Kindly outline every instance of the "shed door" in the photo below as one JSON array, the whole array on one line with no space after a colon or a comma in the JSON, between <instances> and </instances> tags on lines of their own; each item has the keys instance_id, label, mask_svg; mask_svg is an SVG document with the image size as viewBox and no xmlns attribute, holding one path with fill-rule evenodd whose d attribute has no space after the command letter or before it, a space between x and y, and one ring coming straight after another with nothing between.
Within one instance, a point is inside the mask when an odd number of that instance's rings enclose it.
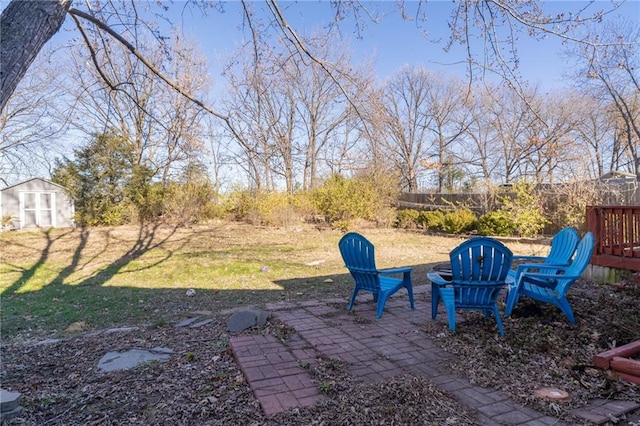
<instances>
[{"instance_id":1,"label":"shed door","mask_svg":"<svg viewBox=\"0 0 640 426\"><path fill-rule=\"evenodd\" d=\"M55 226L55 193L51 192L24 192L20 194L21 214L21 223L23 228L36 226L45 227Z\"/></svg>"}]
</instances>

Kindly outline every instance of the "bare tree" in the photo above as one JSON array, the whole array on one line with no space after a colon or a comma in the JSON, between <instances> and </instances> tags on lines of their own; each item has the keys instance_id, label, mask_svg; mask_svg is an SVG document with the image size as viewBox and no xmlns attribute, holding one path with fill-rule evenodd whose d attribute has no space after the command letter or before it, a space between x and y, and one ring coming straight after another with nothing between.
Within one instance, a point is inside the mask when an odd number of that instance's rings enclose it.
<instances>
[{"instance_id":1,"label":"bare tree","mask_svg":"<svg viewBox=\"0 0 640 426\"><path fill-rule=\"evenodd\" d=\"M438 165L438 188L440 192L445 185L445 179L451 189L454 183L451 179L455 176L463 172L459 165L464 162L465 155L455 156L451 148L461 140L462 136L466 134L471 122L467 106L470 99L470 94L459 80L450 78L446 79L440 75L433 76L429 92L428 114L432 117L429 128L432 135L437 142L437 151L430 154L436 158Z\"/></svg>"},{"instance_id":2,"label":"bare tree","mask_svg":"<svg viewBox=\"0 0 640 426\"><path fill-rule=\"evenodd\" d=\"M606 101L586 94L581 96L576 95L571 97L571 105L575 115L575 125L573 131L573 136L576 142L575 150L581 166L583 174L576 171L575 176L587 176L592 179L596 179L608 171L617 170L615 159L620 155L614 152L618 145L614 143L615 135L614 123Z\"/></svg>"},{"instance_id":3,"label":"bare tree","mask_svg":"<svg viewBox=\"0 0 640 426\"><path fill-rule=\"evenodd\" d=\"M315 63L301 64L281 45L278 49L263 46L258 57L247 56L248 60L239 67L229 69L228 75L232 92L231 101L227 107L229 116L238 130L240 137L239 144L243 152L244 169L249 171L256 186L273 189L276 183L273 177L282 181L287 191L291 193L298 187L306 190L315 187L322 166L320 159L323 152L332 149L329 144L336 143L347 124L347 116L353 112L352 107L363 78L353 72L346 78L340 78L341 91L335 83L336 79L329 76ZM318 37L308 45L323 52L331 50L337 53L326 52L325 56L331 58L334 69L348 69L349 65L349 50L331 37ZM349 90L352 101L348 102L342 90ZM264 177L265 185L260 181L259 177Z\"/></svg>"},{"instance_id":4,"label":"bare tree","mask_svg":"<svg viewBox=\"0 0 640 426\"><path fill-rule=\"evenodd\" d=\"M507 175L505 168L510 168L504 165L510 163L511 152L509 148L514 145L503 143L502 137L506 136L499 133L502 124L499 120L503 112L493 113L501 104L496 102L494 97L498 89L494 88L489 92L494 94L489 96L486 92L479 90L475 96L470 96L464 106L470 115L470 124L465 130L465 136L460 138L460 142L455 146L462 163L467 165L467 173L472 179L481 181L485 187L490 187L492 181L504 182Z\"/></svg>"},{"instance_id":5,"label":"bare tree","mask_svg":"<svg viewBox=\"0 0 640 426\"><path fill-rule=\"evenodd\" d=\"M573 148L573 140L571 133L574 127L572 109L569 99L563 98L562 94L548 95L543 98L534 91L528 97L533 100L530 105L534 107L534 113L535 117L525 129L526 144L527 148L521 159L521 173L539 184L543 183L552 184L566 180L566 176L561 173L561 166L566 163L571 163L575 161L576 152Z\"/></svg>"},{"instance_id":6,"label":"bare tree","mask_svg":"<svg viewBox=\"0 0 640 426\"><path fill-rule=\"evenodd\" d=\"M296 62L295 67L300 71L295 85L297 100L297 111L300 122L300 134L296 142L296 150L304 163L303 168L302 189L309 190L317 186L323 164L320 161L322 154L335 149L335 145L342 146L342 137L349 136L354 129L352 121L360 113L360 120L366 120L362 108L364 96L373 79L371 75L371 68L363 64L353 64L351 59L352 51L350 45L333 35L315 35L309 43L318 55L330 61L334 70L338 71L338 76L331 77L316 64L303 68ZM340 88L335 84L336 80L340 83Z\"/></svg>"},{"instance_id":7,"label":"bare tree","mask_svg":"<svg viewBox=\"0 0 640 426\"><path fill-rule=\"evenodd\" d=\"M603 28L589 27L586 39L599 41L581 49L576 47L569 52L577 61L579 66L576 81L585 93L597 97L611 106L605 110L616 114L614 121L617 125L615 140L616 148L612 152L612 166L624 168L635 173L640 178L640 60L638 53L640 46L640 26L636 20L623 20L612 24L608 24Z\"/></svg>"},{"instance_id":8,"label":"bare tree","mask_svg":"<svg viewBox=\"0 0 640 426\"><path fill-rule=\"evenodd\" d=\"M48 54L35 60L44 64L38 64L37 72L31 72L16 90L4 109L0 113L0 183L6 185L23 178L37 175L46 176L52 167L55 154L62 154L64 146L58 140L67 128L67 111L60 111L58 101L65 93L60 84L60 74L56 73L57 63L47 65Z\"/></svg>"},{"instance_id":9,"label":"bare tree","mask_svg":"<svg viewBox=\"0 0 640 426\"><path fill-rule=\"evenodd\" d=\"M521 169L521 163L530 153L532 149L528 135L528 130L538 118L531 111L530 105L534 101L528 98L524 100L514 92L503 88L491 87L482 93L487 100L480 105L487 110L487 123L493 131L500 148L498 159L502 162L502 166L498 167L502 175L502 179L494 179L508 184L517 182L518 179L525 176Z\"/></svg>"},{"instance_id":10,"label":"bare tree","mask_svg":"<svg viewBox=\"0 0 640 426\"><path fill-rule=\"evenodd\" d=\"M431 98L430 93L434 77L424 69L405 66L385 85L383 106L385 114L382 132L384 148L388 158L393 164L401 177L401 183L403 190L411 192L416 190L418 186L418 177L421 167L421 160L427 157L433 145L437 143L430 135L433 117L429 115Z\"/></svg>"},{"instance_id":11,"label":"bare tree","mask_svg":"<svg viewBox=\"0 0 640 426\"><path fill-rule=\"evenodd\" d=\"M239 155L235 156L237 165L245 171L250 185L259 190L272 188L272 141L269 140L271 121L266 110L264 103L269 101L267 92L270 87L262 67L252 65L252 63L244 63L238 74L228 71L227 76L230 83L231 93L226 107L230 112L235 123L236 132L240 137L228 136L230 140L235 140L240 149Z\"/></svg>"},{"instance_id":12,"label":"bare tree","mask_svg":"<svg viewBox=\"0 0 640 426\"><path fill-rule=\"evenodd\" d=\"M73 122L76 128L90 135L96 132L114 131L131 141L135 150L136 163L145 165L165 184L173 177L179 175L186 166L192 163L207 150L201 142L204 115L198 107L165 85L159 83L153 74L135 58L129 55L117 44L108 49L99 49L94 52L94 60L99 61L101 72L97 73L93 68L87 69L84 65L88 59L81 51L74 51L72 56L75 66L70 72L79 77L68 88L68 92L75 94L74 118ZM176 38L174 44L167 47L172 59L168 59L164 51L148 51L147 56L162 65L171 78L193 93L205 92L208 88L207 65L191 42ZM123 81L115 88L110 87L105 81ZM86 32L96 37L101 35L90 32Z\"/></svg>"}]
</instances>

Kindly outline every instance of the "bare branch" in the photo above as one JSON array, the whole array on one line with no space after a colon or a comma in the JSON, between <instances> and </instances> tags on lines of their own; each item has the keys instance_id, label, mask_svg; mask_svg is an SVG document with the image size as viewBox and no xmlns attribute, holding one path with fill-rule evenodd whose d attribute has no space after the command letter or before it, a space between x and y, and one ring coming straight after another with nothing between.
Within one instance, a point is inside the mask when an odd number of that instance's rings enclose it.
<instances>
[{"instance_id":1,"label":"bare branch","mask_svg":"<svg viewBox=\"0 0 640 426\"><path fill-rule=\"evenodd\" d=\"M69 8L69 14L80 17L87 20L116 39L124 46L154 74L163 81L183 96L191 101L204 110L223 121L236 138L241 139L239 134L231 123L229 117L222 114L214 110L198 99L186 91L166 76L150 62L130 43L123 37L101 21L90 15L74 8Z\"/></svg>"}]
</instances>

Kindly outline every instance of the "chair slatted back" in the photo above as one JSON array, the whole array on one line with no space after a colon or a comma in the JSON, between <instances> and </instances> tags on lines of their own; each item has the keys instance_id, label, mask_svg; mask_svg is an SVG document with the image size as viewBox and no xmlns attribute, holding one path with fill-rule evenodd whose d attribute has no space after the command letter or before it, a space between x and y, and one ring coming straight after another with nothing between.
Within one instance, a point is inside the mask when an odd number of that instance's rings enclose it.
<instances>
[{"instance_id":1,"label":"chair slatted back","mask_svg":"<svg viewBox=\"0 0 640 426\"><path fill-rule=\"evenodd\" d=\"M476 237L468 240L459 245L450 253L453 281L457 283L476 284L504 283L506 277L510 269L511 262L513 255L510 249L497 240L486 237Z\"/></svg>"},{"instance_id":2,"label":"chair slatted back","mask_svg":"<svg viewBox=\"0 0 640 426\"><path fill-rule=\"evenodd\" d=\"M570 227L566 227L561 230L553 237L549 254L543 263L558 265L569 265L575 252L580 239L579 235L575 229Z\"/></svg>"},{"instance_id":3,"label":"chair slatted back","mask_svg":"<svg viewBox=\"0 0 640 426\"><path fill-rule=\"evenodd\" d=\"M511 265L513 255L510 249L497 240L486 237L475 237L464 242L450 252L450 258L452 270L452 283L455 289L456 308L480 308L493 306L498 295L503 287Z\"/></svg>"},{"instance_id":4,"label":"chair slatted back","mask_svg":"<svg viewBox=\"0 0 640 426\"><path fill-rule=\"evenodd\" d=\"M566 294L572 284L583 274L590 262L594 247L594 236L592 232L587 232L581 240L577 247L575 256L572 263L567 269L565 274L568 278L562 278L563 274L558 276L558 282L555 287L555 291L560 294Z\"/></svg>"},{"instance_id":5,"label":"chair slatted back","mask_svg":"<svg viewBox=\"0 0 640 426\"><path fill-rule=\"evenodd\" d=\"M378 271L375 262L375 252L373 244L360 234L351 232L344 235L339 243L339 249L346 266L356 283L364 290L376 293L380 288Z\"/></svg>"}]
</instances>

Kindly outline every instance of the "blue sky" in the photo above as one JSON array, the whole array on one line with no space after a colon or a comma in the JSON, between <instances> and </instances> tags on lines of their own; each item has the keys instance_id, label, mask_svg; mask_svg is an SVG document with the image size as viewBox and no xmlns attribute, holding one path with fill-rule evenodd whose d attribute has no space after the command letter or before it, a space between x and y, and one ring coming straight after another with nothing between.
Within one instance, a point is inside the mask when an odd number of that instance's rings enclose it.
<instances>
[{"instance_id":1,"label":"blue sky","mask_svg":"<svg viewBox=\"0 0 640 426\"><path fill-rule=\"evenodd\" d=\"M402 20L395 1L361 1L370 11L385 16L377 23L365 20L366 25L360 33L361 38L356 37L353 21L348 19L341 24L343 38L350 40L355 51L364 58L374 57L376 70L380 80L389 77L404 64L421 65L447 74L454 73L464 78L466 69L464 64L465 52L459 45L447 54L442 48L450 33L447 22L451 12L457 4L451 0L429 0L422 6L428 17L428 21L417 28L416 22ZM201 46L211 65L211 73L216 84L222 84L220 73L224 57L233 53L242 36L242 32L238 29L242 24L241 5L240 1L227 1L223 3L224 13L212 10L204 17L200 9L189 7L185 0L167 1L162 4L170 6L168 15L174 24L181 25L185 33L192 35ZM542 41L534 40L523 34L518 44L521 63L520 68L524 78L534 83L540 83L543 89L549 90L568 86L565 78L566 60L561 56L562 44L556 37L549 37ZM333 13L328 0L281 1L279 4L287 20L301 34L323 26L332 21ZM542 1L545 12L553 13L575 11L585 8L587 13L612 8L612 0L584 1L580 0ZM640 19L640 0L626 0L620 9L607 19ZM69 37L78 35L71 19L67 19L63 30L48 44L56 44ZM405 2L410 13L414 13L419 2L409 0ZM258 10L267 8L263 1L249 1L250 5ZM5 0L0 0L0 10L9 3ZM422 33L428 30L428 40Z\"/></svg>"},{"instance_id":2,"label":"blue sky","mask_svg":"<svg viewBox=\"0 0 640 426\"><path fill-rule=\"evenodd\" d=\"M443 47L450 33L447 22L455 4L449 0L431 0L423 6L428 15L428 22L418 29L415 22L402 20L394 2L363 2L371 10L387 14L379 23L368 22L361 34L361 38L356 37L352 21L346 21L341 25L343 38L350 40L355 50L365 58L373 56L376 61L376 69L379 79L387 78L404 64L420 65L445 73L454 73L464 78L466 67L459 63L465 61L465 51L459 46L449 53L444 52ZM210 16L203 17L199 11L182 10L182 16L174 12L177 21L182 21L185 32L192 33L195 39L200 42L211 63L214 80L219 81L220 66L216 58L232 53L237 43L241 41L242 34L237 27L242 24L239 2L227 2L224 14L211 12ZM550 90L567 86L565 77L566 61L561 55L562 49L561 41L552 36L540 41L531 39L523 33L519 42L520 70L525 78L533 83L539 83L543 89ZM328 1L308 1L294 2L280 1L280 5L287 20L301 34L331 22L333 16ZM611 3L603 0L592 2L574 1L549 1L544 4L544 12L576 11L588 4L587 12L611 8ZM628 1L609 18L618 19L623 16L640 19L640 0ZM255 8L264 8L263 2L253 2ZM414 9L419 3L409 1L407 6ZM423 34L424 29L428 31L428 40ZM177 6L185 6L178 1Z\"/></svg>"}]
</instances>

